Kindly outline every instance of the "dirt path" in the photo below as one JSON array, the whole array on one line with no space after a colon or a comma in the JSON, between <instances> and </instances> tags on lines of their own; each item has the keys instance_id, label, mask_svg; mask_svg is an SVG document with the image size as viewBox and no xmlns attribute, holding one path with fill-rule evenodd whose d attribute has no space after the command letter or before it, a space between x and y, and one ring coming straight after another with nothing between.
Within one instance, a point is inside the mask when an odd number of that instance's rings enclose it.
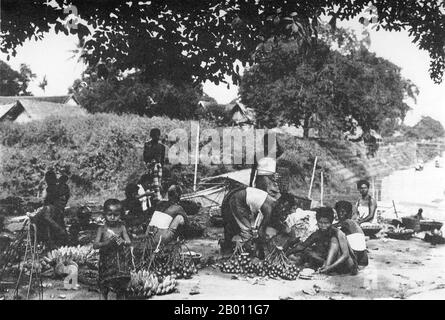
<instances>
[{"instance_id":1,"label":"dirt path","mask_svg":"<svg viewBox=\"0 0 445 320\"><path fill-rule=\"evenodd\" d=\"M179 280L178 292L163 296L157 296L150 298L156 300L226 300L231 299L238 300L251 299L255 300L272 299L332 299L336 300L353 299L445 299L445 246L434 247L419 239L413 239L406 241L387 239L368 240L368 246L370 253L370 265L360 271L357 276L331 276L324 280L301 280L289 281L240 277L236 280L232 279L233 274L224 274L211 267L203 269L190 280ZM100 299L99 292L89 291L84 287L77 291L66 291L62 289L62 283L58 281L48 280L52 287L45 290L44 299L69 299L76 300L83 299L87 300ZM216 240L203 239L190 241L191 250L203 253L203 258L216 255L218 249ZM197 288L200 294L190 295L190 291Z\"/></svg>"}]
</instances>

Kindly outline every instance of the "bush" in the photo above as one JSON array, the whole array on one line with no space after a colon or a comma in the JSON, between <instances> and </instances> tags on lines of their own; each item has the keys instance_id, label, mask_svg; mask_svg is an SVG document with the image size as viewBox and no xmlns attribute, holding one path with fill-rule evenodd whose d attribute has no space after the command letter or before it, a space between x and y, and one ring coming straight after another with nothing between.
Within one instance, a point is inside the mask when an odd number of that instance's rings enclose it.
<instances>
[{"instance_id":1,"label":"bush","mask_svg":"<svg viewBox=\"0 0 445 320\"><path fill-rule=\"evenodd\" d=\"M95 114L76 118L51 118L26 124L4 123L0 127L0 182L1 190L0 197L17 196L34 200L36 197L40 197L44 187L44 173L51 168L55 169L59 174L64 173L70 177L69 184L72 195L70 204L93 201L102 203L107 197L123 198L126 184L130 182L136 182L146 169L142 157L144 143L148 138L150 129L158 127L164 136L174 129L180 128L190 132L190 122L175 120L164 117L147 118L134 115ZM358 175L361 169L360 161L354 164L347 162L350 157L356 157L352 150L354 143L344 141L302 139L284 135L278 135L278 143L285 152L278 161L278 165L288 168L291 176L290 192L306 196L310 181L314 158L318 156L317 175L313 189L319 191L319 171L324 169L326 191L330 190L344 193L341 177L328 169L333 161L341 162ZM194 175L194 164L167 164L163 173L163 183L166 188L172 183L182 185L185 194L192 191ZM201 163L198 168L198 178L218 175L226 172L250 167L250 165L205 165ZM201 121L201 129L217 127L212 123Z\"/></svg>"},{"instance_id":2,"label":"bush","mask_svg":"<svg viewBox=\"0 0 445 320\"><path fill-rule=\"evenodd\" d=\"M3 146L2 151L0 182L3 194L1 196L13 195L25 197L39 197L44 186L43 179L46 170L53 168L60 173L66 173L70 178L70 187L75 199L79 200L93 196L106 194L115 195L123 195L122 191L128 182L137 180L144 172L145 168L142 158L143 147L144 143L149 137L149 130L155 127L159 128L165 137L172 129L181 128L190 131L190 122L174 120L164 117L149 118L132 115L95 114L82 117L70 118L59 118L53 117L25 124L5 123L0 127L0 142ZM191 174L193 183L193 166L177 166L177 180L185 179L187 184ZM203 128L210 127L210 123L200 122Z\"/></svg>"}]
</instances>

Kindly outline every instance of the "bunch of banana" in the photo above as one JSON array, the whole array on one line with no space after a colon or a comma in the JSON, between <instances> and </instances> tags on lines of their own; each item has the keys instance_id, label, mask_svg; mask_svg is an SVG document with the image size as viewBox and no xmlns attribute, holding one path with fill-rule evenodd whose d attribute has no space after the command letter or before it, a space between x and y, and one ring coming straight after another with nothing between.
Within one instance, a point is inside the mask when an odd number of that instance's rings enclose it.
<instances>
[{"instance_id":1,"label":"bunch of banana","mask_svg":"<svg viewBox=\"0 0 445 320\"><path fill-rule=\"evenodd\" d=\"M129 285L128 290L132 295L137 296L142 296L149 297L155 294L159 285L158 279L156 275L146 270L140 270L137 272L131 272L131 279Z\"/></svg>"},{"instance_id":2,"label":"bunch of banana","mask_svg":"<svg viewBox=\"0 0 445 320\"><path fill-rule=\"evenodd\" d=\"M175 280L174 276L168 276L164 278L164 279L159 285L156 290L156 295L161 295L170 293L174 291L177 284L176 279Z\"/></svg>"},{"instance_id":3,"label":"bunch of banana","mask_svg":"<svg viewBox=\"0 0 445 320\"><path fill-rule=\"evenodd\" d=\"M65 246L52 250L42 259L47 263L51 265L55 265L61 263L65 265L69 264L70 262L74 262L81 266L87 263L98 259L97 256L97 250L93 250L91 246L80 246L75 247L69 247Z\"/></svg>"}]
</instances>

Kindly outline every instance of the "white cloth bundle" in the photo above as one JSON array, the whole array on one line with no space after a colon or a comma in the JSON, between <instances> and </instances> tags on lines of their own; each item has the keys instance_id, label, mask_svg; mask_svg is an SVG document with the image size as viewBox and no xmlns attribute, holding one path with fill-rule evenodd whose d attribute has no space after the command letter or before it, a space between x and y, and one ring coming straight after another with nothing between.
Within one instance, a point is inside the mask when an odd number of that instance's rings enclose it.
<instances>
[{"instance_id":1,"label":"white cloth bundle","mask_svg":"<svg viewBox=\"0 0 445 320\"><path fill-rule=\"evenodd\" d=\"M149 224L149 226L154 226L160 229L168 229L173 219L170 215L164 213L159 211L155 211L153 215Z\"/></svg>"}]
</instances>

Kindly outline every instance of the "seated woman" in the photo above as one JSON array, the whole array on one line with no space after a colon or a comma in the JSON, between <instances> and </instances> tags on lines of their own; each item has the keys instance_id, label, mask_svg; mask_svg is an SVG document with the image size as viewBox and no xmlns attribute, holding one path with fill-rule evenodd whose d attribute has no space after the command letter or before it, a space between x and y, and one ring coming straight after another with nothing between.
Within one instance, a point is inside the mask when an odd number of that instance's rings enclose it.
<instances>
[{"instance_id":1,"label":"seated woman","mask_svg":"<svg viewBox=\"0 0 445 320\"><path fill-rule=\"evenodd\" d=\"M61 190L58 185L58 180L55 172L50 170L45 175L45 181L47 185L44 196L43 206L37 210L35 218L38 232L38 240L46 243L51 248L66 244L68 240L68 235L65 228L64 215L64 207L66 204L66 197L61 192Z\"/></svg>"},{"instance_id":2,"label":"seated woman","mask_svg":"<svg viewBox=\"0 0 445 320\"><path fill-rule=\"evenodd\" d=\"M345 233L347 239L350 246L354 252L357 258L358 265L363 266L368 266L368 258L366 246L365 236L363 231L360 226L356 221L352 220L352 213L353 207L351 203L347 201L338 201L335 205L335 209L337 213L339 221L338 225L343 233Z\"/></svg>"},{"instance_id":3,"label":"seated woman","mask_svg":"<svg viewBox=\"0 0 445 320\"><path fill-rule=\"evenodd\" d=\"M176 185L172 185L167 191L168 201L162 201L158 203L156 207L146 232L146 236L154 235L154 240L156 243L161 242L162 244L166 244L178 237L178 228L187 224L188 222L188 218L183 208L179 204L182 191L180 187Z\"/></svg>"},{"instance_id":4,"label":"seated woman","mask_svg":"<svg viewBox=\"0 0 445 320\"><path fill-rule=\"evenodd\" d=\"M296 259L305 263L310 267L317 270L321 273L327 273L334 272L342 274L357 274L357 263L355 255L349 245L345 234L340 230L332 226L334 218L334 212L332 208L328 207L323 207L316 210L316 215L318 230L309 236L307 240L291 249L288 252L289 255L300 253L303 261Z\"/></svg>"}]
</instances>

